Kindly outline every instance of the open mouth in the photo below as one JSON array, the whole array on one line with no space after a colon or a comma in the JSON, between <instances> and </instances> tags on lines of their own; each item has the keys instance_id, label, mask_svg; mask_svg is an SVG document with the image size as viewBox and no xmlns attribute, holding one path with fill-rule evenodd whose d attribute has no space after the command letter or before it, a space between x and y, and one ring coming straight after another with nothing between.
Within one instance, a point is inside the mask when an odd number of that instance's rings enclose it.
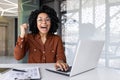
<instances>
[{"instance_id":1,"label":"open mouth","mask_svg":"<svg viewBox=\"0 0 120 80\"><path fill-rule=\"evenodd\" d=\"M41 26L42 29L47 29L47 27L45 26Z\"/></svg>"},{"instance_id":2,"label":"open mouth","mask_svg":"<svg viewBox=\"0 0 120 80\"><path fill-rule=\"evenodd\" d=\"M47 29L48 28L44 26L40 27L43 29Z\"/></svg>"},{"instance_id":3,"label":"open mouth","mask_svg":"<svg viewBox=\"0 0 120 80\"><path fill-rule=\"evenodd\" d=\"M41 26L41 30L46 31L49 29L45 26Z\"/></svg>"}]
</instances>

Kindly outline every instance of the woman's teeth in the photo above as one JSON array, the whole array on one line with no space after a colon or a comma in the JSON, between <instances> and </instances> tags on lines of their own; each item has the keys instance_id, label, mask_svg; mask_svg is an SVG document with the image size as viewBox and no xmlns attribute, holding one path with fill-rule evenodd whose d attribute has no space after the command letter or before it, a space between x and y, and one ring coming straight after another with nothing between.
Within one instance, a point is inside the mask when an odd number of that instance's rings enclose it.
<instances>
[{"instance_id":1,"label":"woman's teeth","mask_svg":"<svg viewBox=\"0 0 120 80\"><path fill-rule=\"evenodd\" d=\"M48 28L46 27L40 27L43 28Z\"/></svg>"}]
</instances>

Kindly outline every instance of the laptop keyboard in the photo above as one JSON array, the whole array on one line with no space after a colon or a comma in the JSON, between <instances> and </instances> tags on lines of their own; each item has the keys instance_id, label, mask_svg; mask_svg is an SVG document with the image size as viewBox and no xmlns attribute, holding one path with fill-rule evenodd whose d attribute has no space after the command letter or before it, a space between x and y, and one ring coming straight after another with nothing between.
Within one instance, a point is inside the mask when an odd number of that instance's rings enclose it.
<instances>
[{"instance_id":1,"label":"laptop keyboard","mask_svg":"<svg viewBox=\"0 0 120 80\"><path fill-rule=\"evenodd\" d=\"M57 71L66 72L69 72L71 71L72 66L70 66L67 71L63 70L63 71L61 69L57 69Z\"/></svg>"}]
</instances>

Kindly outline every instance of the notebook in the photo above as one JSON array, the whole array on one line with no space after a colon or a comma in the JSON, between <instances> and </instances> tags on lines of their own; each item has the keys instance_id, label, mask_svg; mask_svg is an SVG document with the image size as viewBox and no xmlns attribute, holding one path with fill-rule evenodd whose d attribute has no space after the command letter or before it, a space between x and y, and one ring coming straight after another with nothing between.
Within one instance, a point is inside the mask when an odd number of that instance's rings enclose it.
<instances>
[{"instance_id":1,"label":"notebook","mask_svg":"<svg viewBox=\"0 0 120 80\"><path fill-rule=\"evenodd\" d=\"M75 56L72 66L71 71L69 72L64 72L56 70L54 67L48 68L46 68L46 70L57 73L69 76L75 76L75 75L89 71L95 68L96 68L98 61L104 45L104 41L92 40L80 40L78 43Z\"/></svg>"}]
</instances>

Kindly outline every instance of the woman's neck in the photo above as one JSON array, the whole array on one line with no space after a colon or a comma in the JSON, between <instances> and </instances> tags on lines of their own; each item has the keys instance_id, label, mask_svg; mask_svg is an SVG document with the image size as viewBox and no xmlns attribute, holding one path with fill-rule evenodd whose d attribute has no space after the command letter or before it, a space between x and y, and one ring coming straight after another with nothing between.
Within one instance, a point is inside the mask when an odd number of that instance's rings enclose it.
<instances>
[{"instance_id":1,"label":"woman's neck","mask_svg":"<svg viewBox=\"0 0 120 80\"><path fill-rule=\"evenodd\" d=\"M47 34L42 34L40 33L41 38L46 38Z\"/></svg>"},{"instance_id":2,"label":"woman's neck","mask_svg":"<svg viewBox=\"0 0 120 80\"><path fill-rule=\"evenodd\" d=\"M40 32L41 39L43 43L44 45L46 41L47 34L41 34Z\"/></svg>"}]
</instances>

